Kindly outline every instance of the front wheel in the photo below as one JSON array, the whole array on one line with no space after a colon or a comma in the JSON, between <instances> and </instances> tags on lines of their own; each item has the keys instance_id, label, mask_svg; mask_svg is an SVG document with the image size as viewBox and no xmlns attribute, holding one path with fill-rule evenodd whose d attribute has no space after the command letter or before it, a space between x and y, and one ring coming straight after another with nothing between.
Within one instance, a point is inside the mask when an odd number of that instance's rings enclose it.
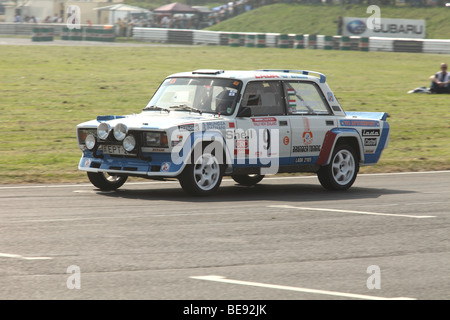
<instances>
[{"instance_id":1,"label":"front wheel","mask_svg":"<svg viewBox=\"0 0 450 320\"><path fill-rule=\"evenodd\" d=\"M204 153L195 160L193 164L187 164L179 178L180 185L184 191L192 195L201 196L209 195L217 191L221 183L223 175L223 169L215 155L208 153Z\"/></svg>"},{"instance_id":2,"label":"front wheel","mask_svg":"<svg viewBox=\"0 0 450 320\"><path fill-rule=\"evenodd\" d=\"M127 176L122 176L110 175L106 173L100 172L99 173L95 172L87 172L88 177L90 181L93 185L101 190L106 191L108 191L115 190L119 188L125 183L128 178Z\"/></svg>"},{"instance_id":3,"label":"front wheel","mask_svg":"<svg viewBox=\"0 0 450 320\"><path fill-rule=\"evenodd\" d=\"M236 182L239 184L246 186L251 186L255 185L261 181L264 177L264 175L256 174L241 174L237 175L231 175L231 178Z\"/></svg>"},{"instance_id":4,"label":"front wheel","mask_svg":"<svg viewBox=\"0 0 450 320\"><path fill-rule=\"evenodd\" d=\"M359 168L359 164L355 152L351 146L345 145L340 145L335 148L331 161L328 165L321 168L318 172L318 179L323 187L329 190L346 190L351 187L356 179Z\"/></svg>"}]
</instances>

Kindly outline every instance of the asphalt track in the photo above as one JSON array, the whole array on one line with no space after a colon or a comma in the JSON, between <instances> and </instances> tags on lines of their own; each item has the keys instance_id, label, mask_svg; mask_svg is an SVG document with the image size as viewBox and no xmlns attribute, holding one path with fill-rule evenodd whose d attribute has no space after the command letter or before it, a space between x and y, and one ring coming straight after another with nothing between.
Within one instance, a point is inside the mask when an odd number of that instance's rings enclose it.
<instances>
[{"instance_id":1,"label":"asphalt track","mask_svg":"<svg viewBox=\"0 0 450 320\"><path fill-rule=\"evenodd\" d=\"M119 299L184 300L215 299L219 300L254 299L286 300L413 299L450 299L450 293L450 171L437 172L360 175L352 188L345 192L324 191L314 176L284 177L271 176L252 188L238 186L229 179L225 179L216 195L206 198L193 198L184 194L177 181L166 182L134 180L115 192L101 192L89 184L35 185L0 185L0 299Z\"/></svg>"}]
</instances>

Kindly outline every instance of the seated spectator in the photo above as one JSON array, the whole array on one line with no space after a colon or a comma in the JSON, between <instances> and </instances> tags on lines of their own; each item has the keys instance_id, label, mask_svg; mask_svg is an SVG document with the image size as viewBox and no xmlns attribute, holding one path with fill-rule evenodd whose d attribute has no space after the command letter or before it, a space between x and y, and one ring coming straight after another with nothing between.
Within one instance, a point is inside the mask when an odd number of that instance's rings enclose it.
<instances>
[{"instance_id":1,"label":"seated spectator","mask_svg":"<svg viewBox=\"0 0 450 320\"><path fill-rule=\"evenodd\" d=\"M441 63L441 71L438 72L434 75L430 77L431 82L430 91L432 93L450 93L450 75L448 71L447 73L447 64L445 63Z\"/></svg>"}]
</instances>

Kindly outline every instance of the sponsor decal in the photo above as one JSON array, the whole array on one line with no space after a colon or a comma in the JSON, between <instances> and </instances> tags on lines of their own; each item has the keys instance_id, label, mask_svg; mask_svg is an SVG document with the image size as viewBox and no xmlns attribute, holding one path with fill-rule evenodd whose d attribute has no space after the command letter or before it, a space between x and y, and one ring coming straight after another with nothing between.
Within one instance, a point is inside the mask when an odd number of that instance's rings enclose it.
<instances>
[{"instance_id":1,"label":"sponsor decal","mask_svg":"<svg viewBox=\"0 0 450 320\"><path fill-rule=\"evenodd\" d=\"M89 167L91 163L91 160L90 159L86 159L85 163L85 167Z\"/></svg>"},{"instance_id":2,"label":"sponsor decal","mask_svg":"<svg viewBox=\"0 0 450 320\"><path fill-rule=\"evenodd\" d=\"M253 125L256 126L276 126L277 124L277 119L274 117L255 117L257 118L252 118Z\"/></svg>"},{"instance_id":3,"label":"sponsor decal","mask_svg":"<svg viewBox=\"0 0 450 320\"><path fill-rule=\"evenodd\" d=\"M203 131L212 130L221 130L225 129L226 125L227 124L223 121L218 121L214 122L209 122L203 123Z\"/></svg>"},{"instance_id":4,"label":"sponsor decal","mask_svg":"<svg viewBox=\"0 0 450 320\"><path fill-rule=\"evenodd\" d=\"M351 127L355 126L374 127L379 127L380 125L379 121L371 120L340 120L340 125L343 126L351 126Z\"/></svg>"},{"instance_id":5,"label":"sponsor decal","mask_svg":"<svg viewBox=\"0 0 450 320\"><path fill-rule=\"evenodd\" d=\"M152 150L150 151L155 152L165 152L165 149L161 148L152 148Z\"/></svg>"},{"instance_id":6,"label":"sponsor decal","mask_svg":"<svg viewBox=\"0 0 450 320\"><path fill-rule=\"evenodd\" d=\"M303 119L305 130L303 133L302 137L303 139L303 143L306 145L310 145L313 141L313 135L310 129L309 120L308 118L303 118Z\"/></svg>"},{"instance_id":7,"label":"sponsor decal","mask_svg":"<svg viewBox=\"0 0 450 320\"><path fill-rule=\"evenodd\" d=\"M289 108L289 112L294 112L296 108L297 105L296 100L296 93L295 89L291 88L287 90L288 98Z\"/></svg>"},{"instance_id":8,"label":"sponsor decal","mask_svg":"<svg viewBox=\"0 0 450 320\"><path fill-rule=\"evenodd\" d=\"M379 137L380 135L380 129L363 129L362 132L362 136L372 136Z\"/></svg>"},{"instance_id":9,"label":"sponsor decal","mask_svg":"<svg viewBox=\"0 0 450 320\"><path fill-rule=\"evenodd\" d=\"M364 141L364 146L376 146L377 144L377 138L365 138Z\"/></svg>"},{"instance_id":10,"label":"sponsor decal","mask_svg":"<svg viewBox=\"0 0 450 320\"><path fill-rule=\"evenodd\" d=\"M279 78L279 76L278 75L268 74L259 74L255 75L255 78L258 79L264 78L265 79Z\"/></svg>"},{"instance_id":11,"label":"sponsor decal","mask_svg":"<svg viewBox=\"0 0 450 320\"><path fill-rule=\"evenodd\" d=\"M199 131L199 126L198 124L190 123L191 124L187 124L179 125L178 128L181 131Z\"/></svg>"},{"instance_id":12,"label":"sponsor decal","mask_svg":"<svg viewBox=\"0 0 450 320\"><path fill-rule=\"evenodd\" d=\"M288 145L290 141L289 137L287 136L286 135L283 139L283 141L284 145Z\"/></svg>"},{"instance_id":13,"label":"sponsor decal","mask_svg":"<svg viewBox=\"0 0 450 320\"><path fill-rule=\"evenodd\" d=\"M249 153L249 143L247 139L237 139L236 142L234 153L236 155L248 155Z\"/></svg>"},{"instance_id":14,"label":"sponsor decal","mask_svg":"<svg viewBox=\"0 0 450 320\"><path fill-rule=\"evenodd\" d=\"M332 93L333 92L327 92L328 101L330 102L334 102L334 97Z\"/></svg>"},{"instance_id":15,"label":"sponsor decal","mask_svg":"<svg viewBox=\"0 0 450 320\"><path fill-rule=\"evenodd\" d=\"M161 171L163 172L167 172L170 168L170 162L164 162L161 166Z\"/></svg>"},{"instance_id":16,"label":"sponsor decal","mask_svg":"<svg viewBox=\"0 0 450 320\"><path fill-rule=\"evenodd\" d=\"M294 161L296 163L312 163L312 157L296 157Z\"/></svg>"},{"instance_id":17,"label":"sponsor decal","mask_svg":"<svg viewBox=\"0 0 450 320\"><path fill-rule=\"evenodd\" d=\"M301 79L306 79L309 77L302 75L297 75L294 74L290 75L290 78Z\"/></svg>"},{"instance_id":18,"label":"sponsor decal","mask_svg":"<svg viewBox=\"0 0 450 320\"><path fill-rule=\"evenodd\" d=\"M229 128L235 128L235 123L234 122L230 122L229 124Z\"/></svg>"},{"instance_id":19,"label":"sponsor decal","mask_svg":"<svg viewBox=\"0 0 450 320\"><path fill-rule=\"evenodd\" d=\"M298 153L315 152L320 152L321 148L321 145L310 145L306 146L293 146L293 148L292 152L294 153Z\"/></svg>"}]
</instances>

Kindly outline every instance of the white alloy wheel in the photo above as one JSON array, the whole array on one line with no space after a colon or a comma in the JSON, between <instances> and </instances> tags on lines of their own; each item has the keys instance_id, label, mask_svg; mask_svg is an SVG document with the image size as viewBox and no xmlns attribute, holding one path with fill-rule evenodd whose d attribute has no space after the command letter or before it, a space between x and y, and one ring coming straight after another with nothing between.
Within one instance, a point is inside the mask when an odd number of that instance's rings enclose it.
<instances>
[{"instance_id":1,"label":"white alloy wheel","mask_svg":"<svg viewBox=\"0 0 450 320\"><path fill-rule=\"evenodd\" d=\"M210 154L202 154L195 162L193 171L194 177L195 182L201 190L208 191L215 188L221 176L221 169L218 161L216 157Z\"/></svg>"},{"instance_id":2,"label":"white alloy wheel","mask_svg":"<svg viewBox=\"0 0 450 320\"><path fill-rule=\"evenodd\" d=\"M321 167L317 174L320 182L323 187L329 190L345 190L351 187L356 179L359 169L359 161L354 150L350 145L341 144L336 146L331 161L328 165Z\"/></svg>"},{"instance_id":3,"label":"white alloy wheel","mask_svg":"<svg viewBox=\"0 0 450 320\"><path fill-rule=\"evenodd\" d=\"M340 185L346 185L353 179L356 169L355 160L351 152L347 149L343 149L336 153L333 159L332 166L332 174L335 181Z\"/></svg>"}]
</instances>

